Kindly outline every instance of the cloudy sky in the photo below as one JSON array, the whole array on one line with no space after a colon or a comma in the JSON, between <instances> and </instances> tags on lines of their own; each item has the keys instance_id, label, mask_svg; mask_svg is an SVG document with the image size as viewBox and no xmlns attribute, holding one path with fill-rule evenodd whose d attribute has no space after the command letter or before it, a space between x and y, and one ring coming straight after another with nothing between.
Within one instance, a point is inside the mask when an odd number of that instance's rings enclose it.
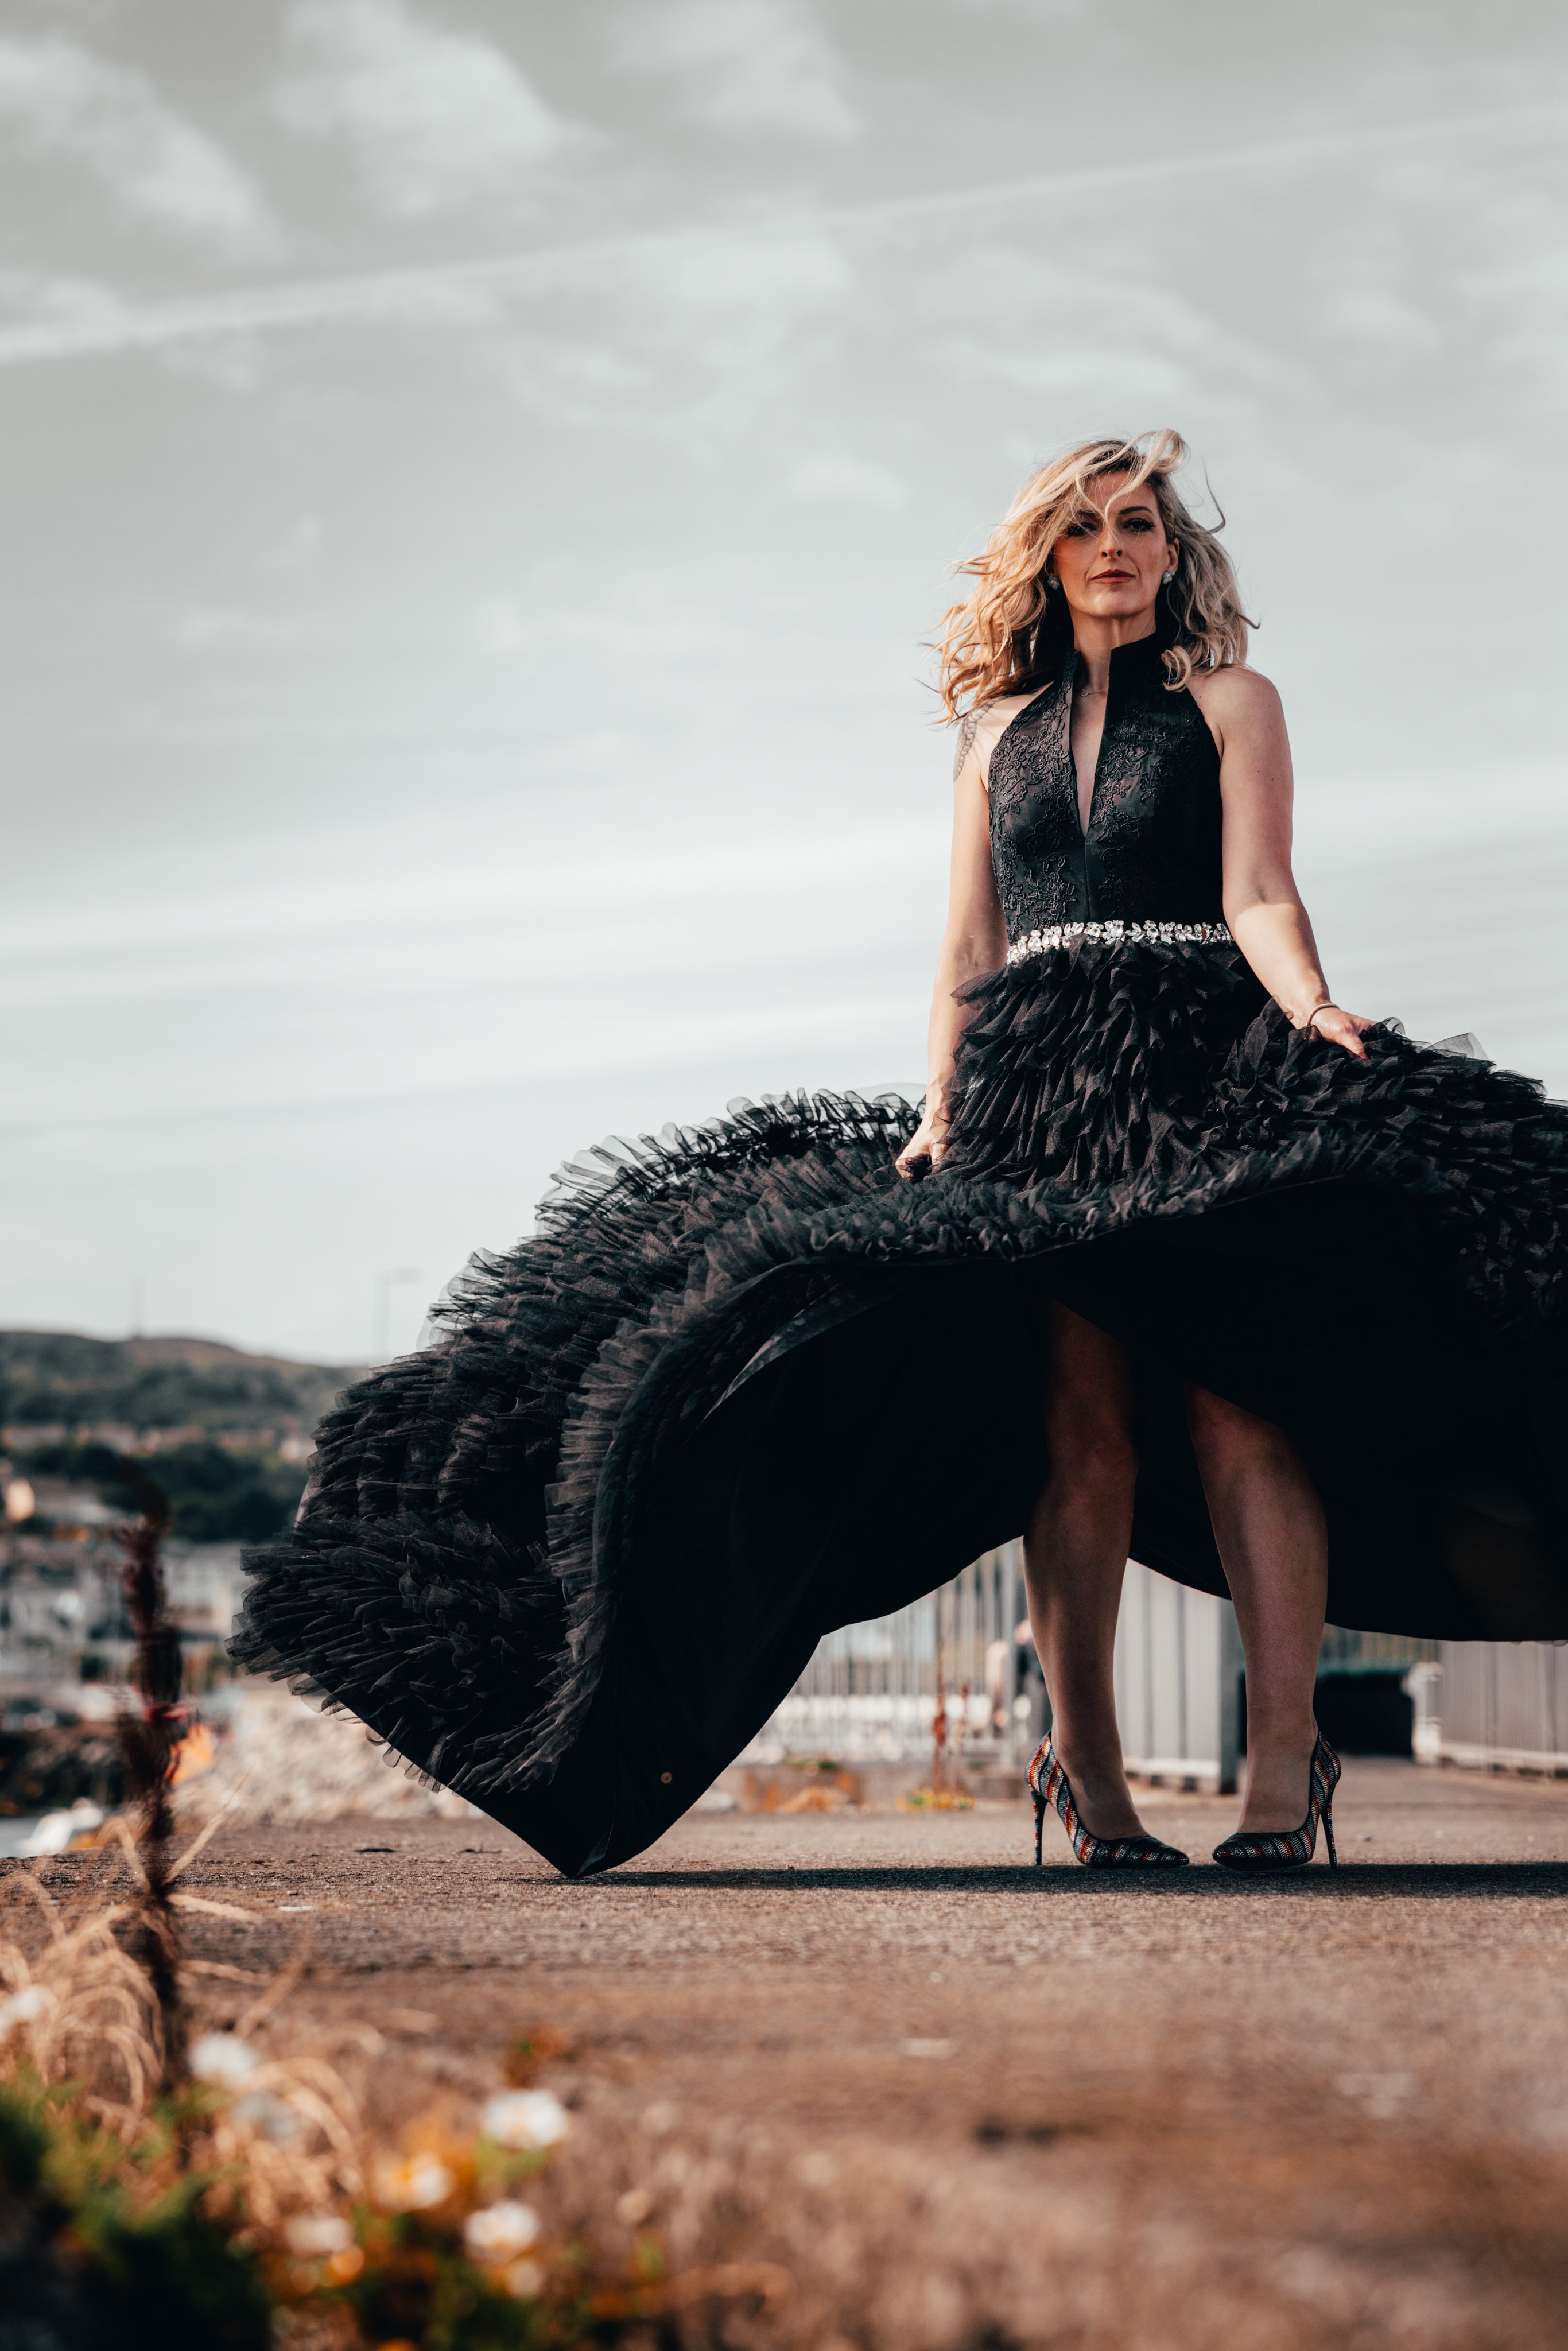
<instances>
[{"instance_id":1,"label":"cloudy sky","mask_svg":"<svg viewBox=\"0 0 1568 2351\"><path fill-rule=\"evenodd\" d=\"M950 759L922 665L952 560L976 548L1032 463L1085 433L1176 423L1207 469L1298 747L1301 874L1341 997L1428 1036L1461 1029L1568 1094L1563 409L1568 383L1568 19L1546 0L0 0L0 718L5 784L0 1322L123 1333L132 1321L342 1362L372 1348L378 1275L417 1270L392 1296L394 1344L471 1248L515 1238L558 1159L602 1134L706 1116L737 1093L917 1077L942 890Z\"/></svg>"}]
</instances>

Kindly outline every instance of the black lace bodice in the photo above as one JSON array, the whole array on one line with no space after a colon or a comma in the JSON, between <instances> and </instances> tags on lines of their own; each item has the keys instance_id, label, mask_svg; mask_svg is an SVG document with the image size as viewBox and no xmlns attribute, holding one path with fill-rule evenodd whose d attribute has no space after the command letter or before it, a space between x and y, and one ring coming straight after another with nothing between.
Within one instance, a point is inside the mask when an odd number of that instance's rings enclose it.
<instances>
[{"instance_id":1,"label":"black lace bodice","mask_svg":"<svg viewBox=\"0 0 1568 2351\"><path fill-rule=\"evenodd\" d=\"M1020 711L1000 736L989 761L990 831L994 869L1009 940L1062 923L1113 920L1217 924L1222 921L1220 760L1212 736L1190 693L1167 690L1161 656L1165 638L1155 635L1117 649L1112 655L1108 698L1087 832L1082 831L1070 735L1077 653L1069 649L1056 681Z\"/></svg>"}]
</instances>

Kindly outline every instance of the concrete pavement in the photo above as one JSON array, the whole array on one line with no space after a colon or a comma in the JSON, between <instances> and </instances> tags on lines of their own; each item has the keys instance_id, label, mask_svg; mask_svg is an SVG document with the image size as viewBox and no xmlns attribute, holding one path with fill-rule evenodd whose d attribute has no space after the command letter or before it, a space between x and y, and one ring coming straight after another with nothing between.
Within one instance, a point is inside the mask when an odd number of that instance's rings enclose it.
<instances>
[{"instance_id":1,"label":"concrete pavement","mask_svg":"<svg viewBox=\"0 0 1568 2351\"><path fill-rule=\"evenodd\" d=\"M204 1964L265 1974L298 1951L310 1970L275 2029L344 2048L381 2036L361 2064L366 2098L388 2128L435 2100L459 2114L496 2081L507 2038L543 2027L569 2044L544 2076L578 2107L578 2126L550 2183L562 2220L616 2235L615 2205L644 2201L677 2260L770 2259L796 2280L781 2310L693 2318L690 2340L799 2344L814 2351L1006 2351L1006 2346L1377 2346L1417 2341L1438 2351L1568 2344L1568 1786L1351 1759L1335 1811L1343 1867L1246 1883L1203 1864L1236 1815L1235 1800L1149 1793L1145 1821L1203 1865L1130 1881L1077 1868L1053 1823L1046 1870L1031 1869L1029 1811L692 1815L643 1859L588 1886L570 1886L487 1822L413 1821L221 1832L184 1882L250 1917L193 1918L190 1950ZM215 1974L195 1978L209 2022L230 2022L251 1991ZM76 1855L39 1866L57 1884L76 1884L99 1865Z\"/></svg>"}]
</instances>

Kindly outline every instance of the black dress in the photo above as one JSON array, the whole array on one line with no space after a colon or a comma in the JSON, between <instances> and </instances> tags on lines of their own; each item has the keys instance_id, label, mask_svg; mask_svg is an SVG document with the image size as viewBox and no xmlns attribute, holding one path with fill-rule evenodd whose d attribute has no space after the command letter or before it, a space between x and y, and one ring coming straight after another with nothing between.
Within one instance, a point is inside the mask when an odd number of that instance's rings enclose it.
<instances>
[{"instance_id":1,"label":"black dress","mask_svg":"<svg viewBox=\"0 0 1568 2351\"><path fill-rule=\"evenodd\" d=\"M360 1382L321 1426L312 1484L293 1532L257 1552L235 1656L351 1710L413 1766L459 1791L574 1876L635 1855L686 1809L786 1696L824 1631L898 1608L1021 1530L1047 1468L1040 1405L1041 1299L1054 1295L1128 1343L1139 1383L1134 1556L1198 1590L1226 1590L1183 1417L1184 1377L1286 1426L1309 1461L1329 1518L1331 1620L1342 1625L1460 1638L1568 1636L1568 1112L1525 1078L1378 1028L1364 1062L1288 1025L1223 931L1218 755L1191 695L1168 691L1154 638L1115 653L1087 838L1081 830L1069 737L1074 657L1013 717L990 757L992 852L1010 942L1007 966L974 987L957 1067L950 1155L936 1176L908 1184L893 1165L915 1120L904 1100L801 1095L737 1105L707 1125L598 1148L562 1171L529 1239L474 1265L441 1313L437 1342Z\"/></svg>"}]
</instances>

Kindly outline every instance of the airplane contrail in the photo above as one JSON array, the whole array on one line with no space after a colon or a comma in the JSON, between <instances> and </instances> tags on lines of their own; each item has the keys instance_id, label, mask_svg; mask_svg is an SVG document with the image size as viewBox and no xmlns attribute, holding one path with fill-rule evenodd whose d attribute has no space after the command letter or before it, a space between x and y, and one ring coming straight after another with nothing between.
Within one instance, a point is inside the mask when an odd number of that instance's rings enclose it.
<instances>
[{"instance_id":1,"label":"airplane contrail","mask_svg":"<svg viewBox=\"0 0 1568 2351\"><path fill-rule=\"evenodd\" d=\"M1244 172L1278 173L1308 165L1439 141L1448 143L1501 132L1515 140L1532 128L1561 131L1565 110L1543 107L1432 120L1427 122L1162 158L1134 165L1061 171L967 187L623 234L561 247L477 256L342 277L257 285L180 299L136 304L99 287L79 287L77 306L0 328L0 367L161 348L177 343L336 323L448 319L465 292L528 293L617 265L739 243L775 243L813 235L846 235L975 211L1046 203L1076 210L1087 200L1180 180Z\"/></svg>"}]
</instances>

